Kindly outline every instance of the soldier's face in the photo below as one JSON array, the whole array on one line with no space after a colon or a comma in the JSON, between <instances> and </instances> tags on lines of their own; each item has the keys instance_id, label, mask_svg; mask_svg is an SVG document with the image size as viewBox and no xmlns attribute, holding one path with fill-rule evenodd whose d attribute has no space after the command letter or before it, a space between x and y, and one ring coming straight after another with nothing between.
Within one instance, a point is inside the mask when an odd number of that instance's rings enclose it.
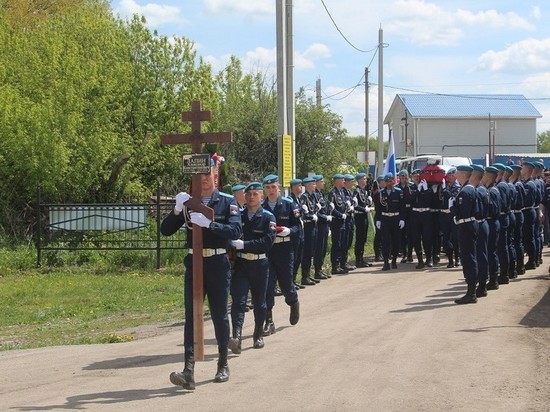
<instances>
[{"instance_id":1,"label":"soldier's face","mask_svg":"<svg viewBox=\"0 0 550 412\"><path fill-rule=\"evenodd\" d=\"M315 190L316 186L316 183L314 182L310 182L305 184L305 189L310 193L311 193Z\"/></svg>"},{"instance_id":2,"label":"soldier's face","mask_svg":"<svg viewBox=\"0 0 550 412\"><path fill-rule=\"evenodd\" d=\"M353 188L354 182L353 180L349 180L351 181L346 181L345 180L344 185L348 190L352 188Z\"/></svg>"},{"instance_id":3,"label":"soldier's face","mask_svg":"<svg viewBox=\"0 0 550 412\"><path fill-rule=\"evenodd\" d=\"M268 184L264 184L264 190L268 198L272 199L273 200L277 198L278 196L279 191L279 187L278 183L272 183Z\"/></svg>"},{"instance_id":4,"label":"soldier's face","mask_svg":"<svg viewBox=\"0 0 550 412\"><path fill-rule=\"evenodd\" d=\"M358 179L357 182L360 187L364 187L366 184L366 178L363 177L363 178Z\"/></svg>"},{"instance_id":5,"label":"soldier's face","mask_svg":"<svg viewBox=\"0 0 550 412\"><path fill-rule=\"evenodd\" d=\"M302 184L297 184L292 186L292 192L296 195L301 195L302 191Z\"/></svg>"},{"instance_id":6,"label":"soldier's face","mask_svg":"<svg viewBox=\"0 0 550 412\"><path fill-rule=\"evenodd\" d=\"M244 204L245 200L245 193L243 188L242 190L238 190L234 192L234 196L236 200L240 205Z\"/></svg>"},{"instance_id":7,"label":"soldier's face","mask_svg":"<svg viewBox=\"0 0 550 412\"><path fill-rule=\"evenodd\" d=\"M419 183L419 174L413 174L415 175L411 175L411 177L414 183L417 184Z\"/></svg>"},{"instance_id":8,"label":"soldier's face","mask_svg":"<svg viewBox=\"0 0 550 412\"><path fill-rule=\"evenodd\" d=\"M399 176L400 184L403 186L407 185L409 180L409 176Z\"/></svg>"},{"instance_id":9,"label":"soldier's face","mask_svg":"<svg viewBox=\"0 0 550 412\"><path fill-rule=\"evenodd\" d=\"M263 194L262 190L256 190L252 189L245 193L245 200L248 208L256 208L259 206L263 199Z\"/></svg>"},{"instance_id":10,"label":"soldier's face","mask_svg":"<svg viewBox=\"0 0 550 412\"><path fill-rule=\"evenodd\" d=\"M324 189L325 183L324 179L322 179L316 182L317 184L317 189L322 190Z\"/></svg>"},{"instance_id":11,"label":"soldier's face","mask_svg":"<svg viewBox=\"0 0 550 412\"><path fill-rule=\"evenodd\" d=\"M211 173L201 174L201 191L206 194L209 194L214 190L215 186L214 182L215 180L214 170L215 169L211 168Z\"/></svg>"},{"instance_id":12,"label":"soldier's face","mask_svg":"<svg viewBox=\"0 0 550 412\"><path fill-rule=\"evenodd\" d=\"M334 182L334 186L338 189L342 189L344 186L344 179L335 179Z\"/></svg>"},{"instance_id":13,"label":"soldier's face","mask_svg":"<svg viewBox=\"0 0 550 412\"><path fill-rule=\"evenodd\" d=\"M447 183L451 184L449 185L454 185L457 179L456 178L455 174L450 174L446 176Z\"/></svg>"}]
</instances>

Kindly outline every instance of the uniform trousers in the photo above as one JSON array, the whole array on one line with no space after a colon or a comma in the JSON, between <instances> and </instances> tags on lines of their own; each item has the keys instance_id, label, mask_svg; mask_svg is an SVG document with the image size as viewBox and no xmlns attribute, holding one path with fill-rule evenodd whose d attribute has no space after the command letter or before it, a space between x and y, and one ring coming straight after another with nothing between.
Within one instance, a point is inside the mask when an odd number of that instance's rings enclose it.
<instances>
[{"instance_id":1,"label":"uniform trousers","mask_svg":"<svg viewBox=\"0 0 550 412\"><path fill-rule=\"evenodd\" d=\"M249 261L238 257L235 264L230 288L232 299L231 314L233 330L238 330L243 327L245 315L248 292L251 291L251 298L254 309L254 318L256 327L261 328L265 322L267 309L266 298L266 294L269 275L269 263L267 258Z\"/></svg>"},{"instance_id":2,"label":"uniform trousers","mask_svg":"<svg viewBox=\"0 0 550 412\"><path fill-rule=\"evenodd\" d=\"M498 219L488 219L489 232L488 243L488 260L489 276L498 276L499 272L499 267L498 244L500 232L500 223Z\"/></svg>"},{"instance_id":3,"label":"uniform trousers","mask_svg":"<svg viewBox=\"0 0 550 412\"><path fill-rule=\"evenodd\" d=\"M314 261L314 267L316 271L321 271L327 251L327 247L329 231L329 227L328 222L318 221L317 224L317 243L315 249L313 263Z\"/></svg>"},{"instance_id":4,"label":"uniform trousers","mask_svg":"<svg viewBox=\"0 0 550 412\"><path fill-rule=\"evenodd\" d=\"M478 281L478 268L476 248L478 229L478 223L474 221L463 223L458 225L458 237L460 254L463 272L465 278L468 285L476 285Z\"/></svg>"},{"instance_id":5,"label":"uniform trousers","mask_svg":"<svg viewBox=\"0 0 550 412\"><path fill-rule=\"evenodd\" d=\"M476 257L478 265L478 280L479 284L486 283L488 279L489 270L488 257L488 249L489 227L489 223L484 219L478 223L478 235L476 243Z\"/></svg>"},{"instance_id":6,"label":"uniform trousers","mask_svg":"<svg viewBox=\"0 0 550 412\"><path fill-rule=\"evenodd\" d=\"M270 250L268 254L269 266L269 275L266 295L267 311L271 310L275 303L275 297L274 293L275 287L275 283L278 283L279 287L285 298L285 301L289 306L298 301L298 297L293 280L293 272L294 252L292 242L284 242L282 243L275 243Z\"/></svg>"}]
</instances>

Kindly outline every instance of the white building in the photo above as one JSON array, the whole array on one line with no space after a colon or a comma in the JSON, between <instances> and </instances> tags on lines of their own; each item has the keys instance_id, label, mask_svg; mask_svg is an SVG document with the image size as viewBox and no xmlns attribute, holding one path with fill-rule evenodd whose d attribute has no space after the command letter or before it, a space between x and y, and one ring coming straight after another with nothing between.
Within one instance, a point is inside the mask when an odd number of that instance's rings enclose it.
<instances>
[{"instance_id":1,"label":"white building","mask_svg":"<svg viewBox=\"0 0 550 412\"><path fill-rule=\"evenodd\" d=\"M395 151L396 156L415 156L421 153L434 153L450 156L463 156L475 159L484 159L486 155L492 157L497 153L537 152L536 131L536 119L543 117L523 95L447 95L425 94L397 94L383 122L388 125L394 139Z\"/></svg>"}]
</instances>

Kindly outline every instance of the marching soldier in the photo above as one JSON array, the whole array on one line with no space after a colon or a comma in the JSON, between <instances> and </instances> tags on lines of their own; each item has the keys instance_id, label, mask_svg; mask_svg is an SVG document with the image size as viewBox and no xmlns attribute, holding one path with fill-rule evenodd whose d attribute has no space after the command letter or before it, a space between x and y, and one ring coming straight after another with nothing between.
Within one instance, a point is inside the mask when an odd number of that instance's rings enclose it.
<instances>
[{"instance_id":1,"label":"marching soldier","mask_svg":"<svg viewBox=\"0 0 550 412\"><path fill-rule=\"evenodd\" d=\"M440 225L442 233L443 245L444 252L446 253L448 260L447 268L453 268L458 260L458 250L457 231L451 211L448 206L450 198L455 198L460 190L460 186L456 180L456 168L454 166L446 172L445 183L442 189L442 202L440 210Z\"/></svg>"},{"instance_id":2,"label":"marching soldier","mask_svg":"<svg viewBox=\"0 0 550 412\"><path fill-rule=\"evenodd\" d=\"M382 240L382 252L384 260L383 271L390 270L389 258L392 257L391 268L397 268L397 259L399 251L400 237L400 230L405 227L405 223L403 219L405 206L403 200L403 195L402 190L393 186L394 178L393 173L387 173L384 179L387 186L380 193L380 207L376 215L376 227L381 230Z\"/></svg>"},{"instance_id":3,"label":"marching soldier","mask_svg":"<svg viewBox=\"0 0 550 412\"><path fill-rule=\"evenodd\" d=\"M451 198L449 202L450 207L455 216L455 222L458 226L458 237L463 273L467 283L467 293L461 298L454 301L459 304L477 303L476 291L478 271L477 263L476 244L478 228L476 217L478 213L477 206L477 197L475 189L469 182L470 176L473 170L472 166L466 165L461 165L457 167L457 179L462 187L456 198Z\"/></svg>"},{"instance_id":4,"label":"marching soldier","mask_svg":"<svg viewBox=\"0 0 550 412\"><path fill-rule=\"evenodd\" d=\"M517 194L515 186L512 182L509 181L510 175L511 177L513 173L513 169L509 166L505 166L503 174L503 181L507 183L509 187L510 197L510 211L508 212L509 222L508 236L507 243L509 247L509 258L508 275L510 279L517 278L516 262L517 258L516 254L514 238L514 234L516 230L516 219L514 211L514 207L516 203L516 198Z\"/></svg>"},{"instance_id":5,"label":"marching soldier","mask_svg":"<svg viewBox=\"0 0 550 412\"><path fill-rule=\"evenodd\" d=\"M278 175L267 175L262 182L266 197L262 203L262 208L274 214L277 226L277 232L273 247L268 251L269 269L269 278L266 296L267 312L263 335L268 336L276 332L272 313L272 309L275 303L274 294L277 281L285 298L285 302L290 308L289 322L292 326L299 322L299 301L293 279L294 250L291 239L299 235L300 229L300 211L298 205L291 200L280 195Z\"/></svg>"},{"instance_id":6,"label":"marching soldier","mask_svg":"<svg viewBox=\"0 0 550 412\"><path fill-rule=\"evenodd\" d=\"M343 191L344 185L344 175L336 173L333 177L333 187L328 196L328 200L332 210L331 212L332 220L330 224L331 237L332 241L331 248L331 256L332 274L344 274L349 272L345 265L347 259L344 255L345 229L345 221L347 217L347 208Z\"/></svg>"},{"instance_id":7,"label":"marching soldier","mask_svg":"<svg viewBox=\"0 0 550 412\"><path fill-rule=\"evenodd\" d=\"M477 209L476 220L478 224L478 236L476 242L476 256L478 264L478 275L477 279L478 285L476 291L476 297L483 297L487 296L487 282L489 273L488 252L489 225L487 220L489 209L489 192L486 187L482 184L482 180L485 170L483 166L474 164L472 166L473 170L470 179L470 184L475 187L477 198Z\"/></svg>"},{"instance_id":8,"label":"marching soldier","mask_svg":"<svg viewBox=\"0 0 550 412\"><path fill-rule=\"evenodd\" d=\"M264 347L263 330L267 310L266 299L266 293L269 275L269 263L267 259L267 253L272 246L276 235L276 223L274 215L261 207L263 196L262 184L253 181L245 189L246 205L242 212L243 240L235 240L231 242L237 251L234 272L231 281L231 293L232 299L231 312L233 335L229 342L229 347L234 354L241 354L242 330L245 316L247 296L250 289L254 310L254 318L255 326L253 334L253 347L259 349Z\"/></svg>"},{"instance_id":9,"label":"marching soldier","mask_svg":"<svg viewBox=\"0 0 550 412\"><path fill-rule=\"evenodd\" d=\"M523 237L524 215L522 211L525 206L525 189L520 177L522 166L516 164L509 166L512 168L513 172L508 181L513 184L516 193L515 202L512 206L512 208L515 218L516 223L513 235L514 247L516 254L516 273L519 275L525 273L525 269L524 256L525 252L523 242Z\"/></svg>"},{"instance_id":10,"label":"marching soldier","mask_svg":"<svg viewBox=\"0 0 550 412\"><path fill-rule=\"evenodd\" d=\"M331 207L327 199L323 193L325 182L322 175L315 175L314 178L316 182L316 187L315 192L318 208L317 217L318 215L317 228L317 244L313 261L315 270L314 279L320 280L330 278L331 274L324 273L322 269L324 260L327 252L327 247L329 231L329 225L332 220L331 211Z\"/></svg>"},{"instance_id":11,"label":"marching soldier","mask_svg":"<svg viewBox=\"0 0 550 412\"><path fill-rule=\"evenodd\" d=\"M353 242L355 225L354 222L354 212L355 204L353 200L353 194L354 176L350 174L346 174L344 177L344 186L343 191L345 200L347 217L344 223L345 230L344 239L344 249L343 253L344 259L344 267L349 271L356 269L356 267L348 262L348 254Z\"/></svg>"},{"instance_id":12,"label":"marching soldier","mask_svg":"<svg viewBox=\"0 0 550 412\"><path fill-rule=\"evenodd\" d=\"M540 205L541 205L544 198L545 187L542 177L542 172L544 169L544 163L537 161L532 163L534 164L533 179L537 188L537 194L535 198L535 211L536 215L535 224L535 266L538 267L542 262L542 248L543 244L542 233L542 217Z\"/></svg>"},{"instance_id":13,"label":"marching soldier","mask_svg":"<svg viewBox=\"0 0 550 412\"><path fill-rule=\"evenodd\" d=\"M524 223L523 229L524 239L524 248L529 260L525 265L525 270L536 269L535 258L535 222L538 216L535 207L535 203L537 195L537 187L532 178L534 166L532 162L524 161L521 170L521 175L525 191L525 205L523 209Z\"/></svg>"},{"instance_id":14,"label":"marching soldier","mask_svg":"<svg viewBox=\"0 0 550 412\"><path fill-rule=\"evenodd\" d=\"M364 258L364 250L367 239L368 228L369 224L369 219L368 219L372 204L372 198L366 188L366 173L360 173L355 176L357 184L353 193L353 200L354 198L356 203L355 210L355 218L356 238L354 248L356 263L356 267L366 267L371 266Z\"/></svg>"},{"instance_id":15,"label":"marching soldier","mask_svg":"<svg viewBox=\"0 0 550 412\"><path fill-rule=\"evenodd\" d=\"M293 238L292 241L294 247L293 280L296 289L300 289L305 288L306 285L315 285L316 283L310 279L302 279L302 283L297 283L297 276L302 260L303 254L304 236L303 213L300 209L300 226L299 235ZM293 202L298 205L300 204L300 197L302 194L303 183L301 179L295 179L290 180L290 197Z\"/></svg>"},{"instance_id":16,"label":"marching soldier","mask_svg":"<svg viewBox=\"0 0 550 412\"><path fill-rule=\"evenodd\" d=\"M241 210L244 208L245 202L245 190L246 186L242 184L237 184L232 187L231 190L236 201L238 205Z\"/></svg>"},{"instance_id":17,"label":"marching soldier","mask_svg":"<svg viewBox=\"0 0 550 412\"><path fill-rule=\"evenodd\" d=\"M488 269L489 281L487 285L487 290L495 290L499 289L498 279L499 273L499 264L498 245L500 233L500 227L501 195L495 183L498 171L495 167L490 166L485 168L485 172L483 180L483 184L489 192L489 200L487 217L487 221L489 229L489 234L487 243L488 265Z\"/></svg>"},{"instance_id":18,"label":"marching soldier","mask_svg":"<svg viewBox=\"0 0 550 412\"><path fill-rule=\"evenodd\" d=\"M433 267L432 253L433 251L433 225L431 211L433 192L428 186L427 182L423 179L417 183L417 190L414 191L411 197L411 211L410 222L415 231L414 236L414 246L418 262L415 269L422 269L426 266ZM413 174L415 181L419 180L419 172ZM423 256L423 251L425 254L425 262Z\"/></svg>"},{"instance_id":19,"label":"marching soldier","mask_svg":"<svg viewBox=\"0 0 550 412\"><path fill-rule=\"evenodd\" d=\"M401 247L403 258L401 263L409 262L413 262L413 257L412 255L414 247L413 232L413 225L409 224L412 205L412 199L413 195L416 190L416 185L409 181L409 175L408 170L404 169L398 172L399 181L396 186L403 192L403 198L405 205L405 215L404 213L405 228L401 230Z\"/></svg>"},{"instance_id":20,"label":"marching soldier","mask_svg":"<svg viewBox=\"0 0 550 412\"><path fill-rule=\"evenodd\" d=\"M500 225L500 231L499 235L498 248L500 272L498 279L499 284L509 284L509 269L511 257L511 254L509 242L510 214L512 202L512 193L509 186L505 180L503 175L505 166L499 163L492 164L498 171L496 186L500 193L501 207L499 219Z\"/></svg>"},{"instance_id":21,"label":"marching soldier","mask_svg":"<svg viewBox=\"0 0 550 412\"><path fill-rule=\"evenodd\" d=\"M373 184L374 188L372 192L373 202L375 209L375 214L378 213L381 207L380 202L380 196L381 190L385 188L386 186L384 179L384 176L381 175L377 177L375 185ZM380 261L382 252L382 247L381 232L379 228L378 229L375 224L375 234L373 243L374 253L374 261L376 262Z\"/></svg>"},{"instance_id":22,"label":"marching soldier","mask_svg":"<svg viewBox=\"0 0 550 412\"><path fill-rule=\"evenodd\" d=\"M317 223L318 219L317 214L317 198L314 192L316 187L316 183L314 177L309 177L302 179L306 189L299 199L299 204L303 212L302 217L304 228L304 236L303 255L301 264L302 266L302 284L315 284L315 282L310 276L310 272L313 258L315 253L315 249L317 241Z\"/></svg>"},{"instance_id":23,"label":"marching soldier","mask_svg":"<svg viewBox=\"0 0 550 412\"><path fill-rule=\"evenodd\" d=\"M229 323L227 309L230 284L230 264L226 251L230 241L239 239L242 233L241 218L238 206L233 196L221 192L215 187L213 166L210 173L201 175L201 189L202 202L214 210L214 222L199 212L188 211L183 204L191 198L189 194L181 192L176 195L176 204L173 210L166 216L161 225L161 233L166 236L174 235L185 223L186 227L186 244L189 251L184 260L185 266L184 298L185 314L184 339L184 368L182 372L171 372L170 381L174 384L191 390L195 390L194 369L195 364L194 355L193 300L193 268L192 249L193 223L198 230L202 230L203 238L203 248L202 253L203 259L204 293L208 298L212 320L218 345L219 358L217 364L217 371L214 378L214 382L226 382L229 378L228 357Z\"/></svg>"}]
</instances>

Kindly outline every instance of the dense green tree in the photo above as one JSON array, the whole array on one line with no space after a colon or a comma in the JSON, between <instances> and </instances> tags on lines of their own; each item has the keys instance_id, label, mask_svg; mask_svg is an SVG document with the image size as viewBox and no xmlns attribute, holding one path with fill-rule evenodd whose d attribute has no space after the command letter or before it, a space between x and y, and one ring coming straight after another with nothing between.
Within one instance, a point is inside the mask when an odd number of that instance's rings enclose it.
<instances>
[{"instance_id":1,"label":"dense green tree","mask_svg":"<svg viewBox=\"0 0 550 412\"><path fill-rule=\"evenodd\" d=\"M550 153L550 131L544 131L546 132L537 133L537 152L542 153Z\"/></svg>"}]
</instances>

